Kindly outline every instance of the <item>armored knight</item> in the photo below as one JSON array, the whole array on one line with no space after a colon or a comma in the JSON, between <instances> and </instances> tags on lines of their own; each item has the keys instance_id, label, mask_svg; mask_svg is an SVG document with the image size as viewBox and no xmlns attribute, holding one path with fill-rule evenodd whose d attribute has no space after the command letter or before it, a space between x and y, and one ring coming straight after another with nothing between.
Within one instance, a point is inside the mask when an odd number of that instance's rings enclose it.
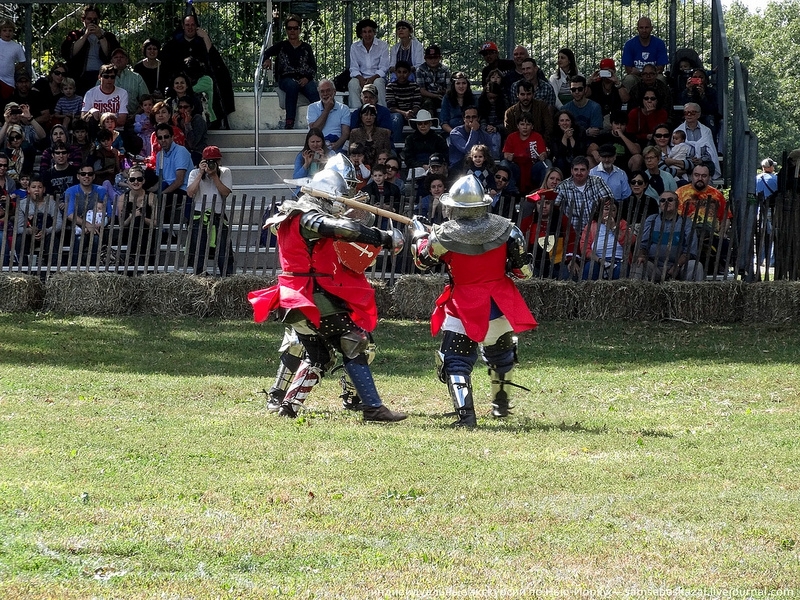
<instances>
[{"instance_id":1,"label":"armored knight","mask_svg":"<svg viewBox=\"0 0 800 600\"><path fill-rule=\"evenodd\" d=\"M325 169L316 174L304 189L304 194L297 200L285 200L276 215L268 219L265 226L275 228L281 268L277 285L250 293L248 297L253 306L255 321L262 322L275 310L280 320L293 328L305 352L305 356L286 390L278 412L281 416L294 418L310 392L331 364L331 348L341 353L344 368L364 406L363 417L365 421L399 421L406 418L405 414L391 410L383 404L376 388L369 365L368 352L371 343L370 332L378 325L374 291L361 270L348 267L344 246L352 244L357 251L372 254L386 248L398 251L402 248L402 236L365 225L344 216L344 205L336 199L346 197L349 192L345 179L336 171Z\"/></svg>"},{"instance_id":2,"label":"armored knight","mask_svg":"<svg viewBox=\"0 0 800 600\"><path fill-rule=\"evenodd\" d=\"M436 302L431 321L432 336L444 331L438 357L440 379L447 384L458 418L453 426L474 427L476 423L471 376L480 346L482 358L489 368L492 393L493 417L505 417L510 413L509 393L512 382L511 373L517 361L517 341L515 333L535 328L537 323L511 278L526 279L532 276L531 257L525 250L524 236L508 219L489 213L491 198L484 193L481 183L472 175L465 175L453 184L448 194L443 194L440 201L448 218L444 223L429 228L416 220L413 226L412 253L416 266L426 271L440 262L446 265L451 280Z\"/></svg>"}]
</instances>

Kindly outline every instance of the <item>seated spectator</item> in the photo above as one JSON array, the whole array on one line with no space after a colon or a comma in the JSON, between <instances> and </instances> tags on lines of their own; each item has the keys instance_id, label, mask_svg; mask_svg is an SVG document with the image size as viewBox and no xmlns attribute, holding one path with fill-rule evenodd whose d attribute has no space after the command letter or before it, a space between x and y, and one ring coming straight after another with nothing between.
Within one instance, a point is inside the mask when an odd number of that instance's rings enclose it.
<instances>
[{"instance_id":1,"label":"seated spectator","mask_svg":"<svg viewBox=\"0 0 800 600\"><path fill-rule=\"evenodd\" d=\"M624 104L629 103L629 94L617 75L615 61L609 57L600 61L598 70L595 70L589 78L588 96L600 105L603 116L603 130L608 132L611 128L610 117L612 113L621 111Z\"/></svg>"},{"instance_id":2,"label":"seated spectator","mask_svg":"<svg viewBox=\"0 0 800 600\"><path fill-rule=\"evenodd\" d=\"M161 47L160 40L150 37L143 42L141 49L143 58L133 66L133 71L139 74L145 82L150 94L161 94L167 85L168 75L159 57Z\"/></svg>"},{"instance_id":3,"label":"seated spectator","mask_svg":"<svg viewBox=\"0 0 800 600\"><path fill-rule=\"evenodd\" d=\"M648 65L643 68L640 78L637 82L629 91L629 99L628 103L629 107L642 106L642 99L649 91L656 95L659 107L666 108L671 106L672 95L667 84L658 78L656 68L652 65Z\"/></svg>"},{"instance_id":4,"label":"seated spectator","mask_svg":"<svg viewBox=\"0 0 800 600\"><path fill-rule=\"evenodd\" d=\"M668 124L662 123L655 128L652 138L652 144L660 153L659 168L668 172L677 180L683 179L693 166L691 159L694 149L687 144L680 149L682 156L671 156L670 140L674 135ZM680 130L680 136L682 136L682 143L685 143L686 133ZM689 150L685 150L687 145Z\"/></svg>"},{"instance_id":5,"label":"seated spectator","mask_svg":"<svg viewBox=\"0 0 800 600\"><path fill-rule=\"evenodd\" d=\"M542 101L548 104L551 108L555 108L556 102L556 97L552 87L547 80L534 59L530 57L523 58L521 66L521 79L513 83L510 88L510 92L507 97L510 103L515 102L517 98L519 81L526 81L530 83L533 89L534 94L534 98Z\"/></svg>"},{"instance_id":6,"label":"seated spectator","mask_svg":"<svg viewBox=\"0 0 800 600\"><path fill-rule=\"evenodd\" d=\"M711 185L710 173L707 165L697 164L691 172L691 183L680 187L676 192L678 199L678 212L692 220L696 229L710 230L717 234L724 232L733 217L724 195Z\"/></svg>"},{"instance_id":7,"label":"seated spectator","mask_svg":"<svg viewBox=\"0 0 800 600\"><path fill-rule=\"evenodd\" d=\"M660 152L657 147L651 145L645 147L642 152L644 162L649 181L649 186L645 192L655 198L659 198L664 191L675 191L678 186L673 176L668 172L659 168L660 158Z\"/></svg>"},{"instance_id":8,"label":"seated spectator","mask_svg":"<svg viewBox=\"0 0 800 600\"><path fill-rule=\"evenodd\" d=\"M705 277L703 266L697 259L697 243L690 219L678 214L678 198L675 192L665 191L660 198L660 212L646 218L639 242L639 252L631 271L631 278L657 282L671 280L702 281Z\"/></svg>"},{"instance_id":9,"label":"seated spectator","mask_svg":"<svg viewBox=\"0 0 800 600\"><path fill-rule=\"evenodd\" d=\"M433 224L439 224L443 222L442 206L440 202L441 196L447 191L445 178L441 175L432 173L425 178L424 186L427 191L427 195L421 198L414 210L414 214L420 216L425 217Z\"/></svg>"},{"instance_id":10,"label":"seated spectator","mask_svg":"<svg viewBox=\"0 0 800 600\"><path fill-rule=\"evenodd\" d=\"M76 145L68 143L68 137L66 128L61 125L54 125L50 132L50 146L44 150L40 158L40 173L44 174L51 166L53 158L53 152L57 143L65 144L68 150L68 158L66 163L77 168L82 164L82 156L81 149Z\"/></svg>"},{"instance_id":11,"label":"seated spectator","mask_svg":"<svg viewBox=\"0 0 800 600\"><path fill-rule=\"evenodd\" d=\"M49 149L52 163L48 163L47 168L42 167L41 172L41 179L45 186L45 192L49 195L54 197L58 200L62 199L67 189L77 184L78 180L77 175L78 167L70 163L71 152L67 145L62 141L55 141Z\"/></svg>"},{"instance_id":12,"label":"seated spectator","mask_svg":"<svg viewBox=\"0 0 800 600\"><path fill-rule=\"evenodd\" d=\"M94 143L90 136L87 124L82 119L77 119L72 122L71 132L72 144L80 150L81 155L81 159L77 166L85 164L94 148Z\"/></svg>"},{"instance_id":13,"label":"seated spectator","mask_svg":"<svg viewBox=\"0 0 800 600\"><path fill-rule=\"evenodd\" d=\"M610 144L615 148L617 153L615 165L627 171L642 169L641 145L637 143L633 137L628 135L626 130L628 118L624 111L614 112L610 117L611 131L602 133L589 144L587 158L596 165L600 164L599 147L605 144Z\"/></svg>"},{"instance_id":14,"label":"seated spectator","mask_svg":"<svg viewBox=\"0 0 800 600\"><path fill-rule=\"evenodd\" d=\"M436 130L439 126L439 120L432 117L430 112L422 108L417 114L416 118L411 119L410 123L413 129L406 139L403 151L403 159L408 169L427 169L430 156L435 153L445 155L449 152L446 140ZM415 174L415 178L423 174Z\"/></svg>"},{"instance_id":15,"label":"seated spectator","mask_svg":"<svg viewBox=\"0 0 800 600\"><path fill-rule=\"evenodd\" d=\"M83 254L89 253L89 264L96 264L99 248L99 236L95 235L100 232L100 227L94 221L90 222L86 219L88 211L96 211L98 202L102 202L106 207L106 217L110 220L113 214L113 200L109 198L106 191L102 186L93 184L95 175L93 165L82 165L78 171L78 184L67 189L65 193L66 209L66 219L72 226L74 236L71 244L72 248L72 264L77 265Z\"/></svg>"},{"instance_id":16,"label":"seated spectator","mask_svg":"<svg viewBox=\"0 0 800 600\"><path fill-rule=\"evenodd\" d=\"M208 67L195 57L189 57L184 60L184 72L188 79L188 83L190 88L193 92L201 107L201 113L195 113L201 115L206 122L207 127L216 127L219 123L214 107L215 103L214 86L214 82L207 73Z\"/></svg>"},{"instance_id":17,"label":"seated spectator","mask_svg":"<svg viewBox=\"0 0 800 600\"><path fill-rule=\"evenodd\" d=\"M7 120L0 132L0 140L4 141L3 153L8 159L9 163L7 175L17 181L22 174L31 174L33 170L36 151L34 146L26 139L22 126L15 124L10 124Z\"/></svg>"},{"instance_id":18,"label":"seated spectator","mask_svg":"<svg viewBox=\"0 0 800 600\"><path fill-rule=\"evenodd\" d=\"M628 223L630 233L629 240L629 245L632 249L636 239L640 234L646 217L659 213L658 195L654 197L647 192L650 181L649 175L645 171L637 170L632 172L629 178L629 183L632 191L630 196L622 202L618 215Z\"/></svg>"},{"instance_id":19,"label":"seated spectator","mask_svg":"<svg viewBox=\"0 0 800 600\"><path fill-rule=\"evenodd\" d=\"M136 153L142 156L148 156L152 153L151 137L154 132L153 116L154 100L150 94L145 94L140 99L140 109L134 118L134 131L138 136L141 141L141 149Z\"/></svg>"},{"instance_id":20,"label":"seated spectator","mask_svg":"<svg viewBox=\"0 0 800 600\"><path fill-rule=\"evenodd\" d=\"M196 95L190 85L188 76L183 71L172 78L170 86L167 88L165 101L169 104L174 120L179 112L179 103L183 101L191 103L193 107L193 113L203 115L203 109L201 101Z\"/></svg>"},{"instance_id":21,"label":"seated spectator","mask_svg":"<svg viewBox=\"0 0 800 600\"><path fill-rule=\"evenodd\" d=\"M0 100L4 101L10 98L14 92L15 85L14 76L18 65L26 63L27 59L24 48L18 42L14 41L14 37L16 30L16 26L14 22L9 19L3 19L0 23Z\"/></svg>"},{"instance_id":22,"label":"seated spectator","mask_svg":"<svg viewBox=\"0 0 800 600\"><path fill-rule=\"evenodd\" d=\"M294 162L293 179L311 178L319 171L323 169L328 159L336 153L328 148L321 129L316 128L312 128L307 133L303 147L296 157Z\"/></svg>"},{"instance_id":23,"label":"seated spectator","mask_svg":"<svg viewBox=\"0 0 800 600\"><path fill-rule=\"evenodd\" d=\"M358 143L354 143L349 146L348 153L349 158L353 165L357 182L355 190L359 191L365 187L371 176L371 167L366 152L366 148L362 145Z\"/></svg>"},{"instance_id":24,"label":"seated spectator","mask_svg":"<svg viewBox=\"0 0 800 600\"><path fill-rule=\"evenodd\" d=\"M115 85L119 88L126 90L128 98L127 110L127 114L134 115L139 111L139 99L141 96L149 93L149 89L143 78L130 67L129 56L125 49L119 47L112 51L111 62L116 71Z\"/></svg>"},{"instance_id":25,"label":"seated spectator","mask_svg":"<svg viewBox=\"0 0 800 600\"><path fill-rule=\"evenodd\" d=\"M623 48L622 61L626 74L623 84L629 91L637 83L646 65L652 65L659 74L663 74L665 68L669 61L666 46L663 40L652 35L653 26L651 20L647 17L641 17L637 23L637 35L626 42Z\"/></svg>"},{"instance_id":26,"label":"seated spectator","mask_svg":"<svg viewBox=\"0 0 800 600\"><path fill-rule=\"evenodd\" d=\"M441 62L441 51L438 45L431 45L425 49L424 58L424 63L417 68L416 81L420 89L420 93L423 98L423 107L435 115L440 108L442 101L450 83L451 75L450 69Z\"/></svg>"},{"instance_id":27,"label":"seated spectator","mask_svg":"<svg viewBox=\"0 0 800 600\"><path fill-rule=\"evenodd\" d=\"M524 45L517 45L512 52L512 57L514 64L514 68L505 72L501 85L506 96L510 103L514 102L516 98L516 94L512 95L511 90L513 84L523 79L522 66L525 59L529 58L529 51Z\"/></svg>"},{"instance_id":28,"label":"seated spectator","mask_svg":"<svg viewBox=\"0 0 800 600\"><path fill-rule=\"evenodd\" d=\"M335 87L329 79L321 79L318 85L318 92L320 96L320 101L311 103L307 110L307 120L309 129L316 128L321 129L332 150L338 152L349 138L350 128L350 112L347 107L335 99Z\"/></svg>"},{"instance_id":29,"label":"seated spectator","mask_svg":"<svg viewBox=\"0 0 800 600\"><path fill-rule=\"evenodd\" d=\"M716 90L708 85L708 78L705 70L700 67L692 71L691 77L687 80L685 89L681 92L680 99L680 104L694 103L700 106L701 111L700 122L708 127L714 132L715 138L719 130L720 116L718 106L718 100Z\"/></svg>"},{"instance_id":30,"label":"seated spectator","mask_svg":"<svg viewBox=\"0 0 800 600\"><path fill-rule=\"evenodd\" d=\"M652 91L646 91L642 97L641 105L638 106L629 111L626 130L626 134L634 138L637 143L642 144L646 144L658 124L668 121L668 112L658 104L658 96Z\"/></svg>"},{"instance_id":31,"label":"seated spectator","mask_svg":"<svg viewBox=\"0 0 800 600\"><path fill-rule=\"evenodd\" d=\"M359 144L365 149L365 153L369 156L368 162L372 163L374 158L381 152L392 150L391 133L388 129L376 127L377 115L377 111L376 106L369 104L363 104L359 110L360 114L360 120L358 126L350 132L349 139L350 145Z\"/></svg>"},{"instance_id":32,"label":"seated spectator","mask_svg":"<svg viewBox=\"0 0 800 600\"><path fill-rule=\"evenodd\" d=\"M573 271L573 275L584 280L616 280L627 271L623 263L626 253L627 222L617 217L618 206L613 197L606 197L598 207L591 222L584 230L579 243L579 253L583 260L583 271ZM573 261L571 265L573 269L580 269L580 261Z\"/></svg>"},{"instance_id":33,"label":"seated spectator","mask_svg":"<svg viewBox=\"0 0 800 600\"><path fill-rule=\"evenodd\" d=\"M16 210L15 223L17 234L15 250L23 266L29 265L29 256L39 256L44 264L57 265L60 246L57 240L63 226L63 217L55 201L50 197L45 195L45 185L38 177L32 177L29 184L27 196L19 200Z\"/></svg>"},{"instance_id":34,"label":"seated spectator","mask_svg":"<svg viewBox=\"0 0 800 600\"><path fill-rule=\"evenodd\" d=\"M61 46L61 55L66 62L70 76L76 80L78 93L82 95L95 86L101 67L110 62L111 52L121 46L114 34L100 27L99 23L101 15L96 6L89 4L84 7L82 18L84 27L79 30L73 30L66 37Z\"/></svg>"},{"instance_id":35,"label":"seated spectator","mask_svg":"<svg viewBox=\"0 0 800 600\"><path fill-rule=\"evenodd\" d=\"M493 178L495 166L488 147L489 146L478 144L473 146L465 157L464 162L464 168L465 174L471 174L481 183L486 193L494 184Z\"/></svg>"},{"instance_id":36,"label":"seated spectator","mask_svg":"<svg viewBox=\"0 0 800 600\"><path fill-rule=\"evenodd\" d=\"M572 94L570 90L571 82L571 78L580 75L573 51L568 48L561 48L558 53L557 60L557 68L555 73L549 78L549 82L556 96L556 109L562 109L564 104L572 101Z\"/></svg>"},{"instance_id":37,"label":"seated spectator","mask_svg":"<svg viewBox=\"0 0 800 600\"><path fill-rule=\"evenodd\" d=\"M272 68L271 58L275 57L274 75L280 89L286 94L285 103L286 112L285 129L293 129L295 124L299 94L303 94L311 104L320 100L315 79L317 68L316 60L312 46L300 39L300 33L302 26L302 21L299 16L292 14L284 21L284 28L286 32L286 39L278 42L266 50L264 56L266 69Z\"/></svg>"},{"instance_id":38,"label":"seated spectator","mask_svg":"<svg viewBox=\"0 0 800 600\"><path fill-rule=\"evenodd\" d=\"M584 131L575 121L571 113L562 109L556 113L555 118L554 134L549 145L553 166L558 168L562 172L569 170L574 158L578 156L585 156L587 152L587 143Z\"/></svg>"},{"instance_id":39,"label":"seated spectator","mask_svg":"<svg viewBox=\"0 0 800 600\"><path fill-rule=\"evenodd\" d=\"M463 117L465 109L475 105L475 98L470 85L467 75L463 72L457 72L452 77L450 85L446 94L442 101L440 116L443 131L448 135L456 127L460 126L464 121Z\"/></svg>"},{"instance_id":40,"label":"seated spectator","mask_svg":"<svg viewBox=\"0 0 800 600\"><path fill-rule=\"evenodd\" d=\"M504 74L504 72L499 69L492 69L489 73L485 83L483 85L484 89L489 83L495 83L501 87L501 94L505 95L502 91L502 85Z\"/></svg>"},{"instance_id":41,"label":"seated spectator","mask_svg":"<svg viewBox=\"0 0 800 600\"><path fill-rule=\"evenodd\" d=\"M111 112L102 113L100 120L101 132L104 128L111 132L112 136L112 147L116 149L120 154L124 154L125 150L122 136L120 134L117 130L117 123L115 114Z\"/></svg>"},{"instance_id":42,"label":"seated spectator","mask_svg":"<svg viewBox=\"0 0 800 600\"><path fill-rule=\"evenodd\" d=\"M513 169L504 161L495 168L494 173L490 179L487 194L492 198L492 204L490 208L490 212L504 216L510 219L515 220L514 216L516 212L519 199L519 195L516 190L516 185L513 179Z\"/></svg>"},{"instance_id":43,"label":"seated spectator","mask_svg":"<svg viewBox=\"0 0 800 600\"><path fill-rule=\"evenodd\" d=\"M376 126L391 131L392 126L391 121L391 113L387 107L377 103L378 97L377 88L372 84L367 84L362 88L361 95L361 105L369 104L374 106L377 112L377 117ZM359 109L350 110L350 130L354 129L359 126L361 114Z\"/></svg>"},{"instance_id":44,"label":"seated spectator","mask_svg":"<svg viewBox=\"0 0 800 600\"><path fill-rule=\"evenodd\" d=\"M350 46L350 81L348 87L350 108L359 108L361 104L360 99L361 89L367 84L372 84L376 87L378 94L378 103L386 107L386 84L385 77L389 69L389 48L386 42L376 37L378 27L376 22L368 17L356 23L356 33L359 40Z\"/></svg>"},{"instance_id":45,"label":"seated spectator","mask_svg":"<svg viewBox=\"0 0 800 600\"><path fill-rule=\"evenodd\" d=\"M157 250L158 252L156 196L144 189L145 174L142 167L134 165L128 171L127 181L128 189L116 197L117 212L121 227L119 242L127 247L128 265L153 264Z\"/></svg>"},{"instance_id":46,"label":"seated spectator","mask_svg":"<svg viewBox=\"0 0 800 600\"><path fill-rule=\"evenodd\" d=\"M527 196L522 204L522 219L520 228L528 241L528 251L532 253L534 274L537 277L553 279L568 278L568 262L574 256L577 244L577 235L568 218L555 203L557 192L549 186L555 182L556 176L551 180L547 176L543 188ZM560 171L554 171L560 178Z\"/></svg>"},{"instance_id":47,"label":"seated spectator","mask_svg":"<svg viewBox=\"0 0 800 600\"><path fill-rule=\"evenodd\" d=\"M98 146L91 156L93 166L96 177L94 182L99 185L103 185L109 193L110 197L116 197L116 193L114 190L114 185L116 181L116 176L122 171L122 155L117 149L113 147L113 131L106 129L101 129L97 135L97 142Z\"/></svg>"},{"instance_id":48,"label":"seated spectator","mask_svg":"<svg viewBox=\"0 0 800 600\"><path fill-rule=\"evenodd\" d=\"M602 133L603 123L603 118L602 111L599 104L589 99L586 94L587 86L586 79L582 76L576 76L571 79L570 88L573 100L563 105L564 110L569 111L573 116L578 124L585 130L586 134L589 138L595 137Z\"/></svg>"},{"instance_id":49,"label":"seated spectator","mask_svg":"<svg viewBox=\"0 0 800 600\"><path fill-rule=\"evenodd\" d=\"M489 79L490 72L498 71L500 79L496 83L502 83L503 76L508 72L515 69L515 64L513 60L499 58L499 50L495 42L488 41L481 45L479 52L482 56L485 62L481 76L481 86L485 85Z\"/></svg>"},{"instance_id":50,"label":"seated spectator","mask_svg":"<svg viewBox=\"0 0 800 600\"><path fill-rule=\"evenodd\" d=\"M553 123L551 107L544 102L533 97L533 89L530 83L522 81L518 85L517 103L508 108L504 116L504 125L505 129L508 134L517 131L517 123L519 118L523 113L527 113L531 115L533 119L533 131L539 133L543 138L548 139L552 134Z\"/></svg>"},{"instance_id":51,"label":"seated spectator","mask_svg":"<svg viewBox=\"0 0 800 600\"><path fill-rule=\"evenodd\" d=\"M517 122L517 131L509 134L503 148L504 159L514 164L519 171L515 176L518 182L521 194L525 195L533 190L534 182L541 181L547 169L546 161L548 150L543 136L537 132L533 131L533 117L528 113L522 113Z\"/></svg>"},{"instance_id":52,"label":"seated spectator","mask_svg":"<svg viewBox=\"0 0 800 600\"><path fill-rule=\"evenodd\" d=\"M67 70L66 63L59 61L52 65L47 76L40 77L33 83L33 87L38 93L49 113L51 118L51 122L43 124L46 127L56 123L63 123L60 119L53 120L56 114L56 106L58 101L63 95L63 85L67 75ZM2 34L2 27L0 27L0 37Z\"/></svg>"},{"instance_id":53,"label":"seated spectator","mask_svg":"<svg viewBox=\"0 0 800 600\"><path fill-rule=\"evenodd\" d=\"M699 122L701 107L695 103L686 103L683 110L684 122L676 128L683 131L686 136L686 142L694 149L694 154L690 159L694 165L705 164L712 174L712 179L720 179L722 175L719 165L719 158L712 130Z\"/></svg>"},{"instance_id":54,"label":"seated spectator","mask_svg":"<svg viewBox=\"0 0 800 600\"><path fill-rule=\"evenodd\" d=\"M490 146L492 157L499 158L501 153L502 144L507 133L504 126L504 119L507 108L504 95L500 85L490 81L486 85L477 102L478 111L481 127L485 131L496 141L496 145Z\"/></svg>"},{"instance_id":55,"label":"seated spectator","mask_svg":"<svg viewBox=\"0 0 800 600\"><path fill-rule=\"evenodd\" d=\"M124 127L128 114L128 95L126 90L115 85L116 69L111 63L100 67L100 85L89 89L84 95L84 100L82 110L82 119L88 122L91 128L98 129L100 116L104 113L111 112L116 113L118 125Z\"/></svg>"},{"instance_id":56,"label":"seated spectator","mask_svg":"<svg viewBox=\"0 0 800 600\"><path fill-rule=\"evenodd\" d=\"M362 189L363 192L369 195L369 203L374 206L397 213L401 212L402 208L402 194L400 188L396 185L387 180L387 170L385 165L376 164L372 169L371 174L371 179ZM377 225L382 229L386 227L388 219L384 218Z\"/></svg>"},{"instance_id":57,"label":"seated spectator","mask_svg":"<svg viewBox=\"0 0 800 600\"><path fill-rule=\"evenodd\" d=\"M403 179L400 172L400 162L398 158L391 156L384 162L387 172L387 181L395 184L402 190L404 190L405 186Z\"/></svg>"},{"instance_id":58,"label":"seated spectator","mask_svg":"<svg viewBox=\"0 0 800 600\"><path fill-rule=\"evenodd\" d=\"M208 123L202 114L196 112L196 105L192 103L187 95L179 100L178 105L178 109L173 118L173 124L185 133L185 147L191 152L193 163L199 164L203 150L207 147L207 139Z\"/></svg>"},{"instance_id":59,"label":"seated spectator","mask_svg":"<svg viewBox=\"0 0 800 600\"><path fill-rule=\"evenodd\" d=\"M681 94L686 89L688 80L692 76L692 72L697 68L702 68L702 63L696 51L690 48L683 48L676 51L672 61L672 66L670 70L669 83L675 103L679 103Z\"/></svg>"},{"instance_id":60,"label":"seated spectator","mask_svg":"<svg viewBox=\"0 0 800 600\"><path fill-rule=\"evenodd\" d=\"M182 208L188 207L185 201L188 175L194 167L189 151L184 147L174 142L173 127L167 124L158 124L155 132L157 140L161 147L155 159L156 172L161 183L161 188L150 191L160 191L161 197L165 199L165 222L176 223Z\"/></svg>"},{"instance_id":61,"label":"seated spectator","mask_svg":"<svg viewBox=\"0 0 800 600\"><path fill-rule=\"evenodd\" d=\"M392 141L396 144L403 143L403 127L414 117L421 107L422 99L417 84L409 81L409 76L411 72L411 65L405 61L399 61L395 66L395 80L387 85L386 92L386 104L391 113L392 125Z\"/></svg>"},{"instance_id":62,"label":"seated spectator","mask_svg":"<svg viewBox=\"0 0 800 600\"><path fill-rule=\"evenodd\" d=\"M148 163L151 167L155 166L156 156L161 149L156 132L158 125L165 124L172 125L174 122L171 110L167 101L159 101L153 107L151 122L153 126L150 143L152 149ZM178 127L173 127L173 133L172 142L178 145L185 146L186 141L184 131Z\"/></svg>"},{"instance_id":63,"label":"seated spectator","mask_svg":"<svg viewBox=\"0 0 800 600\"><path fill-rule=\"evenodd\" d=\"M69 77L64 77L62 84L62 94L57 100L53 115L56 122L60 121L66 129L70 129L74 120L80 120L81 112L83 104L83 97L75 93L76 89L75 80Z\"/></svg>"},{"instance_id":64,"label":"seated spectator","mask_svg":"<svg viewBox=\"0 0 800 600\"><path fill-rule=\"evenodd\" d=\"M470 151L472 147L478 144L482 144L488 146L492 141L490 136L481 129L476 106L471 106L464 109L463 124L451 130L449 137L449 166L450 170L459 173L463 172L463 162L465 157Z\"/></svg>"},{"instance_id":65,"label":"seated spectator","mask_svg":"<svg viewBox=\"0 0 800 600\"><path fill-rule=\"evenodd\" d=\"M51 118L51 114L46 101L42 94L36 89L32 88L32 77L29 69L26 67L21 69L17 69L14 76L15 80L15 89L7 102L6 106L11 103L17 103L20 107L27 106L33 119L39 123L43 128L48 126Z\"/></svg>"},{"instance_id":66,"label":"seated spectator","mask_svg":"<svg viewBox=\"0 0 800 600\"><path fill-rule=\"evenodd\" d=\"M571 169L571 176L558 185L556 203L570 220L579 236L590 220L598 204L606 197L613 196L612 192L602 179L589 174L589 161L584 157L575 157Z\"/></svg>"},{"instance_id":67,"label":"seated spectator","mask_svg":"<svg viewBox=\"0 0 800 600\"><path fill-rule=\"evenodd\" d=\"M410 22L403 20L399 20L396 25L396 35L399 41L390 49L389 64L389 83L396 81L396 70L398 62L403 61L409 65L409 72L408 81L413 83L416 82L416 72L419 67L425 63L422 43L413 37L413 28Z\"/></svg>"},{"instance_id":68,"label":"seated spectator","mask_svg":"<svg viewBox=\"0 0 800 600\"><path fill-rule=\"evenodd\" d=\"M616 148L610 144L603 144L598 150L601 163L590 170L590 175L598 177L603 180L612 192L612 197L619 202L629 197L631 193L627 175L624 171L615 165L617 154Z\"/></svg>"}]
</instances>

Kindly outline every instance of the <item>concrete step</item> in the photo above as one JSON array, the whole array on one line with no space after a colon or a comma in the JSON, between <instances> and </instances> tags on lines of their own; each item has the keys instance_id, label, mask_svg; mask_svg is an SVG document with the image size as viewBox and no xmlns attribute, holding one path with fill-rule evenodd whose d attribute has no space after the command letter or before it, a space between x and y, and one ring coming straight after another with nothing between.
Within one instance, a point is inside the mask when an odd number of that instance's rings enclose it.
<instances>
[{"instance_id":1,"label":"concrete step","mask_svg":"<svg viewBox=\"0 0 800 600\"><path fill-rule=\"evenodd\" d=\"M220 147L224 157L224 165L229 167L238 166L251 166L255 164L275 165L276 164L293 164L297 155L301 150L303 146L271 147L261 147L258 154L258 162L256 162L256 157L253 145L246 147Z\"/></svg>"},{"instance_id":2,"label":"concrete step","mask_svg":"<svg viewBox=\"0 0 800 600\"><path fill-rule=\"evenodd\" d=\"M269 184L282 184L284 179L291 178L293 173L293 165L261 165L257 166L247 165L236 165L231 167L232 177L235 186L251 185L256 184L260 185Z\"/></svg>"},{"instance_id":3,"label":"concrete step","mask_svg":"<svg viewBox=\"0 0 800 600\"><path fill-rule=\"evenodd\" d=\"M255 148L255 134L251 124L249 129L227 130L212 130L208 132L209 144L230 148ZM259 147L268 148L281 148L289 146L303 146L307 130L262 130L259 134Z\"/></svg>"}]
</instances>

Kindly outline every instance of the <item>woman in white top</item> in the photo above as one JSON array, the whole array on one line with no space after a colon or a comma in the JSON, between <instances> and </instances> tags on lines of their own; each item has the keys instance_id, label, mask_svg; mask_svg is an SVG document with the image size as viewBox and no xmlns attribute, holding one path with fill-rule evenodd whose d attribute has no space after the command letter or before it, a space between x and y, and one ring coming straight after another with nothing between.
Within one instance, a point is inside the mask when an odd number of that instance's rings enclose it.
<instances>
[{"instance_id":1,"label":"woman in white top","mask_svg":"<svg viewBox=\"0 0 800 600\"><path fill-rule=\"evenodd\" d=\"M557 70L549 79L550 85L552 86L556 96L556 108L561 109L564 104L572 100L572 96L570 90L570 81L571 77L582 74L578 70L573 51L567 48L563 48L558 51Z\"/></svg>"},{"instance_id":2,"label":"woman in white top","mask_svg":"<svg viewBox=\"0 0 800 600\"><path fill-rule=\"evenodd\" d=\"M396 35L398 39L397 43L391 47L390 54L389 81L396 81L394 73L395 66L399 60L403 60L412 65L412 71L408 80L415 83L415 71L425 62L424 55L424 49L422 43L412 36L413 32L413 28L409 21L401 20L396 23Z\"/></svg>"}]
</instances>

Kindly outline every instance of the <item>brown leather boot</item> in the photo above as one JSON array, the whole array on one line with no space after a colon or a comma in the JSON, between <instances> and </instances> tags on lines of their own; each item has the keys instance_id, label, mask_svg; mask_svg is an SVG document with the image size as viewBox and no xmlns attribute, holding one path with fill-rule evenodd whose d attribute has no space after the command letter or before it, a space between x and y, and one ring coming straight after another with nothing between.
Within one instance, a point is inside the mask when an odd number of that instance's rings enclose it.
<instances>
[{"instance_id":1,"label":"brown leather boot","mask_svg":"<svg viewBox=\"0 0 800 600\"><path fill-rule=\"evenodd\" d=\"M364 406L363 411L363 420L366 422L395 422L403 420L408 417L405 413L393 411L384 405L377 406L379 407L368 406Z\"/></svg>"}]
</instances>

